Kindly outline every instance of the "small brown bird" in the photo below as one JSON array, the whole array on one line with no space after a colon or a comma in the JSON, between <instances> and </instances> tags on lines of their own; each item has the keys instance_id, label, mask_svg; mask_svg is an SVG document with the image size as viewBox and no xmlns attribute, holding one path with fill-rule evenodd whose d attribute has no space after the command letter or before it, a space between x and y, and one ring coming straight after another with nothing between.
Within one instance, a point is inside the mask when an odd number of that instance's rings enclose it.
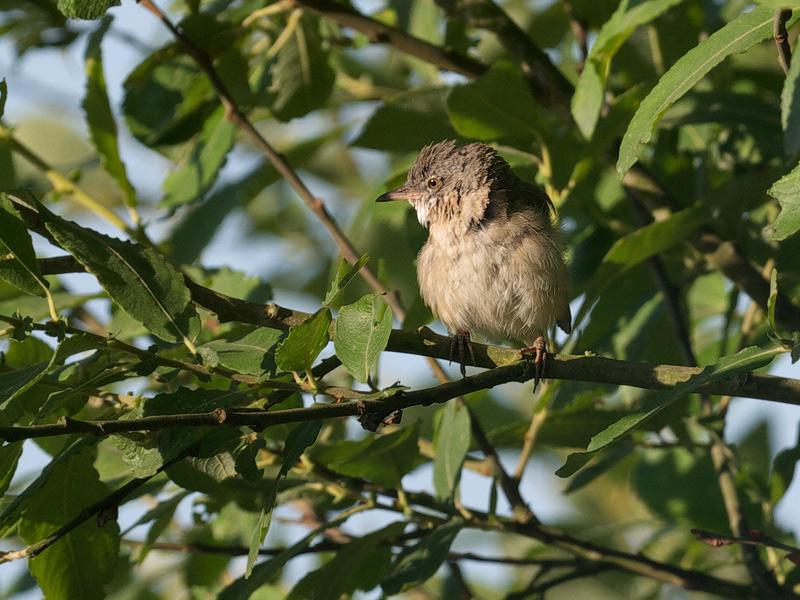
<instances>
[{"instance_id":1,"label":"small brown bird","mask_svg":"<svg viewBox=\"0 0 800 600\"><path fill-rule=\"evenodd\" d=\"M448 140L425 147L418 156L402 186L379 197L377 201L406 199L412 205L421 224L429 229L428 239L418 256L417 273L422 298L454 336L451 351L457 346L462 376L465 372L465 349L472 353L469 334L477 333L492 339L504 339L522 342L527 346L522 352L534 355L537 382L544 370L546 330L555 323L568 334L571 329L568 274L554 228L551 223L552 203L543 190L517 177L506 162L489 146L477 142L458 147L454 141Z\"/></svg>"}]
</instances>

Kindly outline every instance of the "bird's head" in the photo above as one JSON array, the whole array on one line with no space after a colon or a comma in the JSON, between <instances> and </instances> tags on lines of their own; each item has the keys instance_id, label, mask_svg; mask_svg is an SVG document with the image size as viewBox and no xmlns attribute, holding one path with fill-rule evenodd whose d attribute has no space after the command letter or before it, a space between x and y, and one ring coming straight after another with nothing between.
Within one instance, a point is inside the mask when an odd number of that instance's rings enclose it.
<instances>
[{"instance_id":1,"label":"bird's head","mask_svg":"<svg viewBox=\"0 0 800 600\"><path fill-rule=\"evenodd\" d=\"M490 200L491 193L510 171L508 164L489 146L478 142L458 147L452 139L424 147L409 172L405 183L397 189L388 192L377 198L378 202L394 200L407 200L416 211L419 222L426 227L446 222L467 227L483 218Z\"/></svg>"}]
</instances>

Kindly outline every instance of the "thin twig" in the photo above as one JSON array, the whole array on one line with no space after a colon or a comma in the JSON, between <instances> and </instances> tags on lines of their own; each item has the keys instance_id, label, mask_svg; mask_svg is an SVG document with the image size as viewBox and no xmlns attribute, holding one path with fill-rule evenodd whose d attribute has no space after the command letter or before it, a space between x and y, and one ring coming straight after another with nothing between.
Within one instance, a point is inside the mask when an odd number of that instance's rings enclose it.
<instances>
[{"instance_id":1,"label":"thin twig","mask_svg":"<svg viewBox=\"0 0 800 600\"><path fill-rule=\"evenodd\" d=\"M788 38L788 33L785 25L792 15L792 9L776 9L774 13L773 30L773 34L778 56L778 61L786 75L788 75L791 62L791 49Z\"/></svg>"},{"instance_id":2,"label":"thin twig","mask_svg":"<svg viewBox=\"0 0 800 600\"><path fill-rule=\"evenodd\" d=\"M783 550L788 553L787 558L800 565L800 548L784 543L758 530L748 530L739 535L728 535L700 529L692 529L691 532L698 540L707 544L713 547L719 547L727 545L745 545Z\"/></svg>"}]
</instances>

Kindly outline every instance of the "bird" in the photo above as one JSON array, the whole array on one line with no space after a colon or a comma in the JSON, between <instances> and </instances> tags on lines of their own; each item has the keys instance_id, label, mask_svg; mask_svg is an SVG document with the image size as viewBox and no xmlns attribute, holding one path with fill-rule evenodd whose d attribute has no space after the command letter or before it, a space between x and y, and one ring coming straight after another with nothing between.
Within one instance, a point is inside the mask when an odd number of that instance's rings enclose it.
<instances>
[{"instance_id":1,"label":"bird","mask_svg":"<svg viewBox=\"0 0 800 600\"><path fill-rule=\"evenodd\" d=\"M378 202L404 200L409 202L422 226L428 230L428 237L417 258L417 278L422 299L452 335L450 353L452 361L456 347L462 376L466 376L466 351L475 360L470 338L474 333L494 341L507 340L524 344L521 353L535 363L535 385L543 377L547 350L546 337L548 329L555 324L568 334L571 330L569 277L553 216L556 209L543 189L518 177L507 162L489 145L477 142L459 145L452 139L424 146L409 171L404 184L377 197Z\"/></svg>"}]
</instances>

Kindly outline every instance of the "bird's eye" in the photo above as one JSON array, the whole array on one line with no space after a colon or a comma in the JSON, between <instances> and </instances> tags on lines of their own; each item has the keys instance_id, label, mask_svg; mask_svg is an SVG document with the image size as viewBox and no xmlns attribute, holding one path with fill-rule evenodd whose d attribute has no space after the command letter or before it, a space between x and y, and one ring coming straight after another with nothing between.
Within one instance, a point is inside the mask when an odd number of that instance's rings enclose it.
<instances>
[{"instance_id":1,"label":"bird's eye","mask_svg":"<svg viewBox=\"0 0 800 600\"><path fill-rule=\"evenodd\" d=\"M430 178L427 182L428 187L432 189L435 189L439 184L439 180L436 178Z\"/></svg>"}]
</instances>

